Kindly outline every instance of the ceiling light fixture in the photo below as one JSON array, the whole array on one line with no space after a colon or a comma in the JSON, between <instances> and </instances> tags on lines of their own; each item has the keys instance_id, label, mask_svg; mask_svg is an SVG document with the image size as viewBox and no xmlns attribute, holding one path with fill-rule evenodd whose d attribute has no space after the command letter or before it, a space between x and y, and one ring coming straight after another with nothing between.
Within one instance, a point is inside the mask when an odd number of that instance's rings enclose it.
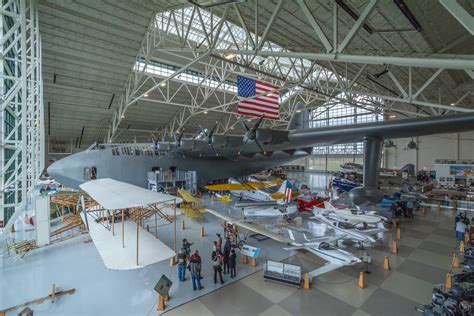
<instances>
[{"instance_id":1,"label":"ceiling light fixture","mask_svg":"<svg viewBox=\"0 0 474 316\"><path fill-rule=\"evenodd\" d=\"M393 114L388 116L390 117L388 118L396 118L397 116Z\"/></svg>"},{"instance_id":2,"label":"ceiling light fixture","mask_svg":"<svg viewBox=\"0 0 474 316\"><path fill-rule=\"evenodd\" d=\"M166 82L162 82L161 84L160 82L160 86L165 86L168 84Z\"/></svg>"},{"instance_id":3,"label":"ceiling light fixture","mask_svg":"<svg viewBox=\"0 0 474 316\"><path fill-rule=\"evenodd\" d=\"M122 113L121 118L124 119L125 117L124 113L123 115Z\"/></svg>"},{"instance_id":4,"label":"ceiling light fixture","mask_svg":"<svg viewBox=\"0 0 474 316\"><path fill-rule=\"evenodd\" d=\"M146 93L145 92L144 97L148 97L148 93Z\"/></svg>"},{"instance_id":5,"label":"ceiling light fixture","mask_svg":"<svg viewBox=\"0 0 474 316\"><path fill-rule=\"evenodd\" d=\"M204 114L208 114L208 111L204 111Z\"/></svg>"},{"instance_id":6,"label":"ceiling light fixture","mask_svg":"<svg viewBox=\"0 0 474 316\"><path fill-rule=\"evenodd\" d=\"M224 58L228 60L230 60L234 58L235 56L235 55L231 53L226 53L228 54L224 54Z\"/></svg>"},{"instance_id":7,"label":"ceiling light fixture","mask_svg":"<svg viewBox=\"0 0 474 316\"><path fill-rule=\"evenodd\" d=\"M455 106L455 103L452 103L449 105L454 106Z\"/></svg>"}]
</instances>

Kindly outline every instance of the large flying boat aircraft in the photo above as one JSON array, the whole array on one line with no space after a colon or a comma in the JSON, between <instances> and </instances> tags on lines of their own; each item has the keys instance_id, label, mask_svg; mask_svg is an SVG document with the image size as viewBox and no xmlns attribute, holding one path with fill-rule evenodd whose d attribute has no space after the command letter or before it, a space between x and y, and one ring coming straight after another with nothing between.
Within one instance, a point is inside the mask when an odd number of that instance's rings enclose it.
<instances>
[{"instance_id":1,"label":"large flying boat aircraft","mask_svg":"<svg viewBox=\"0 0 474 316\"><path fill-rule=\"evenodd\" d=\"M474 130L474 113L465 113L430 117L402 119L351 125L309 128L309 116L304 104L299 102L286 130L259 128L264 118L263 115L253 127L249 127L242 119L241 122L246 131L243 136L221 135L214 135L215 127L209 132L204 129L198 138L182 138L182 134L175 137L174 141L143 144L103 144L92 146L87 150L71 155L53 163L48 169L48 173L56 180L69 187L77 188L81 183L98 178L110 178L144 187L147 187L147 172L159 168L166 171L171 168L188 171L196 171L198 178L202 181L244 176L300 159L310 154L314 146L329 145L364 141L364 186L352 189L349 195L355 204L359 205L369 202L378 203L384 195L377 189L382 147L384 140L389 139Z\"/></svg>"}]
</instances>

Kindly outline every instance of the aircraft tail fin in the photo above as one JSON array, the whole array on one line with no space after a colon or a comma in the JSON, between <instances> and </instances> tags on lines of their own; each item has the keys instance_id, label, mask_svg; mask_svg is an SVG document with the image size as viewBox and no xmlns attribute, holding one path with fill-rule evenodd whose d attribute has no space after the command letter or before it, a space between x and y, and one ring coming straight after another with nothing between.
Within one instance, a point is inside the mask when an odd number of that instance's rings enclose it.
<instances>
[{"instance_id":1,"label":"aircraft tail fin","mask_svg":"<svg viewBox=\"0 0 474 316\"><path fill-rule=\"evenodd\" d=\"M335 210L335 208L332 204L327 201L324 201L324 206L326 210Z\"/></svg>"},{"instance_id":2,"label":"aircraft tail fin","mask_svg":"<svg viewBox=\"0 0 474 316\"><path fill-rule=\"evenodd\" d=\"M289 229L288 228L288 232L291 240L295 241L295 238L293 232Z\"/></svg>"},{"instance_id":3,"label":"aircraft tail fin","mask_svg":"<svg viewBox=\"0 0 474 316\"><path fill-rule=\"evenodd\" d=\"M302 102L298 102L295 107L295 111L290 120L288 126L288 130L293 130L305 128L309 128L309 114L304 103Z\"/></svg>"},{"instance_id":4,"label":"aircraft tail fin","mask_svg":"<svg viewBox=\"0 0 474 316\"><path fill-rule=\"evenodd\" d=\"M287 185L287 181L289 180L287 180L283 181L283 182L278 190L278 193L285 193L285 192Z\"/></svg>"}]
</instances>

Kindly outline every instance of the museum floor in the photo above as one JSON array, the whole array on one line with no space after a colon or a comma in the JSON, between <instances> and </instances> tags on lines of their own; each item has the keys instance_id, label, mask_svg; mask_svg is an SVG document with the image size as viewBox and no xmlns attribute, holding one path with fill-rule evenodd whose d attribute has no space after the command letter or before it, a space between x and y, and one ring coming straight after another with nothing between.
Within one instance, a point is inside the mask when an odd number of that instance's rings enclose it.
<instances>
[{"instance_id":1,"label":"museum floor","mask_svg":"<svg viewBox=\"0 0 474 316\"><path fill-rule=\"evenodd\" d=\"M430 302L433 285L443 283L450 266L455 244L452 213L440 213L432 209L425 217L418 213L414 221L404 220L401 226L400 252L390 256L391 271L385 271L382 266L383 258L389 253L387 245L380 245L367 250L374 260L369 269L372 273L367 276L367 288L361 290L358 286L358 274L365 269L360 265L340 269L323 275L316 279L314 288L306 290L270 282L264 282L261 271L165 313L166 316L187 315L316 315L417 315L413 308ZM316 258L309 260L307 256L297 254L287 261L302 265L306 270L322 263Z\"/></svg>"},{"instance_id":2,"label":"museum floor","mask_svg":"<svg viewBox=\"0 0 474 316\"><path fill-rule=\"evenodd\" d=\"M303 266L306 271L322 266L323 261L312 255L296 254L285 251L280 243L270 240L253 243L263 249L256 268L241 264L237 266L238 279L231 281L226 274L226 283L214 285L211 278L212 268L208 258L216 232L223 233L218 220L208 213L202 219L187 219L187 229L178 231L178 239L187 238L195 243L192 249L199 249L204 259L204 291L193 291L189 280L183 283L178 282L176 267L170 267L167 261L154 264L141 269L125 271L115 271L106 269L93 243L85 243L88 235L83 235L65 242L35 250L23 257L16 256L0 257L0 280L6 285L0 293L0 309L50 294L53 282L61 290L76 288L76 294L63 297L53 304L49 302L34 306L35 315L156 315L157 296L152 288L163 273L174 282L165 315L314 315L317 310L317 315L415 315L414 307L429 303L433 285L443 283L450 265L455 243L452 213L432 210L425 216L417 213L414 221L403 221L401 225L400 253L390 256L391 272L385 272L382 267L382 260L389 252L388 242L393 231L386 232L385 242L379 242L373 247L367 249L373 260L367 280L367 288L361 289L356 285L359 272L365 269L363 264L337 270L318 277L313 288L309 291L270 282L264 282L261 270L266 259L285 260ZM304 174L305 182L317 189L325 186L326 177L318 174ZM158 237L168 245L172 245L172 225L159 227ZM360 255L364 252L348 245L348 250ZM201 227L205 227L206 237L200 238L199 232Z\"/></svg>"}]
</instances>

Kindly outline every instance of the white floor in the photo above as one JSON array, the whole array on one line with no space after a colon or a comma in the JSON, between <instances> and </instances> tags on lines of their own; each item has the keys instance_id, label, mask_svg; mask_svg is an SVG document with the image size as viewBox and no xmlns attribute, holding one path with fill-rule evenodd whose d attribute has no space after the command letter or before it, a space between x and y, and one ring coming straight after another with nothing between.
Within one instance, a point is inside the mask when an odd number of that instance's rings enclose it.
<instances>
[{"instance_id":1,"label":"white floor","mask_svg":"<svg viewBox=\"0 0 474 316\"><path fill-rule=\"evenodd\" d=\"M48 301L32 307L36 315L156 315L157 294L152 289L163 273L174 282L171 290L168 308L172 308L220 288L220 283L214 286L210 256L216 232L222 234L222 230L216 218L207 213L203 219L185 219L188 228L183 231L178 228L178 247L184 237L194 243L192 249L198 249L203 257L203 291L193 291L190 278L183 283L178 283L177 268L169 266L169 261L153 264L140 269L120 271L107 270L93 242L85 243L86 235L58 244L39 249L29 253L22 259L17 256L2 258L0 274L1 285L0 298L0 309L5 308L48 295L53 283L61 290L76 288L75 295L60 297L54 305ZM249 244L263 248L257 269L238 263L237 277L241 278L259 270L266 259L281 260L290 256L289 252L283 250L278 243L270 240L260 242L250 239ZM172 247L172 225L158 228L158 236L167 245ZM206 236L202 239L199 234L201 226L205 228ZM228 275L224 275L226 285L231 282Z\"/></svg>"}]
</instances>

